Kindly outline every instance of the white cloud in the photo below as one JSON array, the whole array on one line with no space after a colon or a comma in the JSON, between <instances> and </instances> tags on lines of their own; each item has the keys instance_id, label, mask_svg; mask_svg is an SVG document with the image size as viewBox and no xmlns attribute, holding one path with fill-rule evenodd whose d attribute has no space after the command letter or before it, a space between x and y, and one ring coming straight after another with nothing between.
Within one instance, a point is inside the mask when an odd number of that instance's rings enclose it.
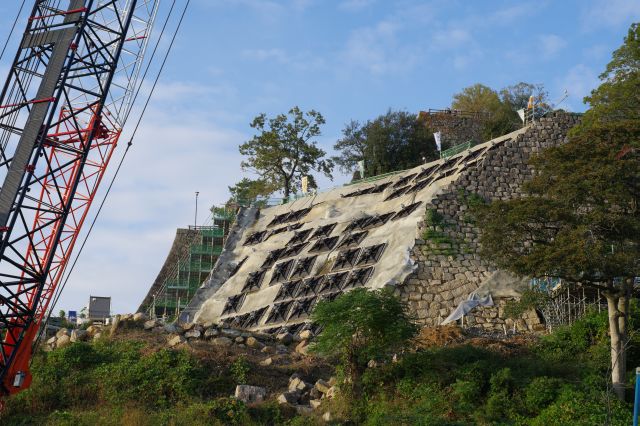
<instances>
[{"instance_id":1,"label":"white cloud","mask_svg":"<svg viewBox=\"0 0 640 426\"><path fill-rule=\"evenodd\" d=\"M541 56L546 59L553 57L563 49L567 46L567 42L559 36L554 34L546 34L538 36L538 44L540 51Z\"/></svg>"},{"instance_id":2,"label":"white cloud","mask_svg":"<svg viewBox=\"0 0 640 426\"><path fill-rule=\"evenodd\" d=\"M640 1L636 0L594 0L596 1L582 3L583 8L582 17L582 23L584 28L588 31L604 27L609 27L615 29L619 29L621 25L637 21L640 19ZM626 27L624 29L626 34Z\"/></svg>"},{"instance_id":3,"label":"white cloud","mask_svg":"<svg viewBox=\"0 0 640 426\"><path fill-rule=\"evenodd\" d=\"M406 71L412 68L418 60L418 54L412 46L408 46L398 43L396 36L401 26L391 21L383 21L374 26L362 28L352 32L346 43L345 49L340 56L349 68L364 69L374 76L379 76Z\"/></svg>"},{"instance_id":4,"label":"white cloud","mask_svg":"<svg viewBox=\"0 0 640 426\"><path fill-rule=\"evenodd\" d=\"M370 6L375 3L375 0L346 0L341 2L338 6L339 9L351 12L359 11L364 9Z\"/></svg>"},{"instance_id":5,"label":"white cloud","mask_svg":"<svg viewBox=\"0 0 640 426\"><path fill-rule=\"evenodd\" d=\"M565 88L568 92L569 96L559 107L575 111L582 111L586 108L583 99L586 96L599 85L598 73L589 67L583 64L578 64L568 70L564 77L559 80L556 86L558 86L558 93L561 93Z\"/></svg>"},{"instance_id":6,"label":"white cloud","mask_svg":"<svg viewBox=\"0 0 640 426\"><path fill-rule=\"evenodd\" d=\"M246 49L241 52L241 55L249 60L265 62L273 62L300 70L305 70L312 69L317 70L325 65L325 59L318 54L305 51L298 52L294 55L291 55L283 49L277 48L269 48L267 49Z\"/></svg>"},{"instance_id":7,"label":"white cloud","mask_svg":"<svg viewBox=\"0 0 640 426\"><path fill-rule=\"evenodd\" d=\"M436 31L436 32L433 38L432 47L439 49L451 49L463 46L468 46L472 38L468 30L458 27L453 27L448 29Z\"/></svg>"},{"instance_id":8,"label":"white cloud","mask_svg":"<svg viewBox=\"0 0 640 426\"><path fill-rule=\"evenodd\" d=\"M246 139L246 135L220 125L212 114L196 108L188 109L188 101L193 89L188 83L175 82L166 86L180 89L172 92L169 100L156 98L142 125L94 230L67 287L62 295L59 309L78 309L85 304L90 294L113 296L113 312L129 312L136 309L159 271L169 250L177 227L184 227L193 223L194 207L194 191L200 191L199 222L203 222L211 204L224 202L227 197L227 186L232 185L240 176L240 156L236 147ZM121 143L101 188L105 190L125 145ZM91 218L101 198L99 194L92 209ZM179 102L180 108L171 107L173 102ZM121 140L128 140L126 133Z\"/></svg>"},{"instance_id":9,"label":"white cloud","mask_svg":"<svg viewBox=\"0 0 640 426\"><path fill-rule=\"evenodd\" d=\"M262 61L273 60L280 63L285 63L289 62L289 58L286 53L282 49L276 48L272 48L268 49L246 49L242 52L242 56L253 60Z\"/></svg>"}]
</instances>

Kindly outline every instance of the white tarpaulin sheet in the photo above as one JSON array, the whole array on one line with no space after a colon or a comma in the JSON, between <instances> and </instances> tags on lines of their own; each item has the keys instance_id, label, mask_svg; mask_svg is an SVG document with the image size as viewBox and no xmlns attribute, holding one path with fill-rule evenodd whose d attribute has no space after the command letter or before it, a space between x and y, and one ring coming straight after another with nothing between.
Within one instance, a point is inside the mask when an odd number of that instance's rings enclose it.
<instances>
[{"instance_id":1,"label":"white tarpaulin sheet","mask_svg":"<svg viewBox=\"0 0 640 426\"><path fill-rule=\"evenodd\" d=\"M461 318L466 315L471 311L478 306L492 306L494 305L491 294L484 297L480 296L474 292L469 295L468 299L461 302L458 306L441 324L444 325L455 321Z\"/></svg>"}]
</instances>

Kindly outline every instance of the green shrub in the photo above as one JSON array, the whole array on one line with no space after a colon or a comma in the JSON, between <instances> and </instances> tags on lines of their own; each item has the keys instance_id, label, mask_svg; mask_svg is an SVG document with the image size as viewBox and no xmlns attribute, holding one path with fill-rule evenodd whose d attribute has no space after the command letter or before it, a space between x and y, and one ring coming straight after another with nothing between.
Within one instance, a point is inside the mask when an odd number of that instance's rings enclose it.
<instances>
[{"instance_id":1,"label":"green shrub","mask_svg":"<svg viewBox=\"0 0 640 426\"><path fill-rule=\"evenodd\" d=\"M246 384L247 380L247 374L250 370L250 366L245 355L240 355L232 364L230 369L233 376L237 384Z\"/></svg>"},{"instance_id":2,"label":"green shrub","mask_svg":"<svg viewBox=\"0 0 640 426\"><path fill-rule=\"evenodd\" d=\"M540 415L528 421L527 425L536 426L565 425L597 425L626 426L632 424L632 417L630 407L620 402L614 397L606 398L598 397L594 391L589 393L565 387L555 401L541 412Z\"/></svg>"},{"instance_id":3,"label":"green shrub","mask_svg":"<svg viewBox=\"0 0 640 426\"><path fill-rule=\"evenodd\" d=\"M315 308L312 314L312 320L322 327L322 331L310 348L319 354L339 357L352 386L352 391L361 387L361 378L370 359L385 360L394 352L400 352L406 341L417 333L417 328L413 323L407 313L406 306L393 294L393 290L387 289L372 291L362 288L358 288L342 295L333 301L321 301Z\"/></svg>"},{"instance_id":4,"label":"green shrub","mask_svg":"<svg viewBox=\"0 0 640 426\"><path fill-rule=\"evenodd\" d=\"M553 402L561 391L563 384L563 380L543 376L534 378L524 390L524 400L527 410L533 414L537 414Z\"/></svg>"}]
</instances>

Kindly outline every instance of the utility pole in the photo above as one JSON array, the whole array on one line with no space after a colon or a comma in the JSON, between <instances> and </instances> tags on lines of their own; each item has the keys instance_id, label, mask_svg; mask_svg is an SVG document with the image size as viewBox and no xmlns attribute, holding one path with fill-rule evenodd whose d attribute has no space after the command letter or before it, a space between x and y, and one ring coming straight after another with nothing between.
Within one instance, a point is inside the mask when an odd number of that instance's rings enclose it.
<instances>
[{"instance_id":1,"label":"utility pole","mask_svg":"<svg viewBox=\"0 0 640 426\"><path fill-rule=\"evenodd\" d=\"M197 190L195 193L195 208L194 225L194 229L198 228L197 227L197 222L198 204L198 199L199 193Z\"/></svg>"}]
</instances>

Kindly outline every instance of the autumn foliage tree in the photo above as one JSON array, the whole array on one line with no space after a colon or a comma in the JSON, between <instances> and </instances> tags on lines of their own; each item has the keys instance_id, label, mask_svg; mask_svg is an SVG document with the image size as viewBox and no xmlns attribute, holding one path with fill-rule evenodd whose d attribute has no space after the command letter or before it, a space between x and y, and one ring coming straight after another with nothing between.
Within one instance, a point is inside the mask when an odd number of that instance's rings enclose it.
<instances>
[{"instance_id":1,"label":"autumn foliage tree","mask_svg":"<svg viewBox=\"0 0 640 426\"><path fill-rule=\"evenodd\" d=\"M546 276L559 277L569 282L600 289L608 303L609 331L611 342L611 376L614 390L620 399L624 399L627 366L626 357L628 341L629 304L632 296L634 277L640 276L640 97L640 26L633 24L622 46L613 53L613 59L601 76L602 84L585 99L591 105L580 124L571 131L568 143L545 150L531 160L537 175L524 185L525 197L507 201L495 201L479 209L477 222L482 231L481 243L485 255L498 266L521 275L539 277Z\"/></svg>"}]
</instances>

